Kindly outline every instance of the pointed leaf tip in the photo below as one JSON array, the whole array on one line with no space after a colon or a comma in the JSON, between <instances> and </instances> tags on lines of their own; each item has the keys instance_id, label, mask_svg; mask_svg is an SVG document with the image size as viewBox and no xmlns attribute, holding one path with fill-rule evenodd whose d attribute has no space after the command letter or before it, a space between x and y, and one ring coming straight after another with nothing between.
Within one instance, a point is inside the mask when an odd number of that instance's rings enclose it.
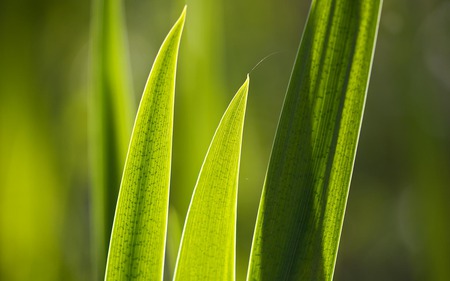
<instances>
[{"instance_id":1,"label":"pointed leaf tip","mask_svg":"<svg viewBox=\"0 0 450 281\"><path fill-rule=\"evenodd\" d=\"M178 22L182 21L183 23L184 24L186 16L187 10L187 5L185 5L179 18L177 21L177 25L178 23Z\"/></svg>"},{"instance_id":2,"label":"pointed leaf tip","mask_svg":"<svg viewBox=\"0 0 450 281\"><path fill-rule=\"evenodd\" d=\"M246 80L234 96L223 116L215 133L202 166L190 204L183 232L176 265L174 280L235 280L236 217L238 181L239 175L239 166L249 80L248 75Z\"/></svg>"},{"instance_id":3,"label":"pointed leaf tip","mask_svg":"<svg viewBox=\"0 0 450 281\"><path fill-rule=\"evenodd\" d=\"M164 41L156 57L141 99L134 126L122 179L111 238L105 280L162 280L165 252L165 239L166 235L172 148L173 116L176 70L179 45L184 25L185 9Z\"/></svg>"},{"instance_id":4,"label":"pointed leaf tip","mask_svg":"<svg viewBox=\"0 0 450 281\"><path fill-rule=\"evenodd\" d=\"M243 91L244 91L246 96L247 96L248 92L249 84L249 74L247 74L246 79L240 88L239 87L238 93L237 95Z\"/></svg>"}]
</instances>

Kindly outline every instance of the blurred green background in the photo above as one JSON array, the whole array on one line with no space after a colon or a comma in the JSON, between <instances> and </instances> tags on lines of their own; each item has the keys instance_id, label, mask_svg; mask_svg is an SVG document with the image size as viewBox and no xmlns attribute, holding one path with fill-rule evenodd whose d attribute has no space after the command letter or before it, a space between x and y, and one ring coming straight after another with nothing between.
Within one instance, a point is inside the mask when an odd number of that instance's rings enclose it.
<instances>
[{"instance_id":1,"label":"blurred green background","mask_svg":"<svg viewBox=\"0 0 450 281\"><path fill-rule=\"evenodd\" d=\"M450 280L450 0L385 0L366 107L334 280ZM90 171L88 157L88 118L90 19L92 3L86 0L0 0L0 280L92 280L90 225L91 215ZM246 271L251 240L261 190L284 94L309 7L310 1L272 0L261 1L155 0L130 0L124 3L135 100L137 104L158 48L184 6L188 3L188 16L181 46L177 83L171 199L172 207L182 224L201 163L218 122L231 98L255 64L269 53L280 52L265 61L251 73L250 92L244 138L240 178L238 210L237 274L242 281ZM172 220L172 229L182 227Z\"/></svg>"}]
</instances>

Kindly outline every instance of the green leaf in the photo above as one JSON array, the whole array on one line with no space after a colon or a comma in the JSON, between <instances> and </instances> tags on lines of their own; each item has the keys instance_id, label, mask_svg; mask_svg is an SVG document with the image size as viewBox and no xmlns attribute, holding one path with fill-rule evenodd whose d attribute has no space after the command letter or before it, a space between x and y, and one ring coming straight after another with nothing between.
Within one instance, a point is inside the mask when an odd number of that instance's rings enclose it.
<instances>
[{"instance_id":1,"label":"green leaf","mask_svg":"<svg viewBox=\"0 0 450 281\"><path fill-rule=\"evenodd\" d=\"M176 265L174 280L235 280L236 219L237 191L243 128L247 99L249 80L248 75L246 80L236 94L222 118L213 138L201 169L191 201L184 228Z\"/></svg>"},{"instance_id":2,"label":"green leaf","mask_svg":"<svg viewBox=\"0 0 450 281\"><path fill-rule=\"evenodd\" d=\"M280 120L262 195L255 232L248 275L248 280L328 280L332 279L359 134L380 14L381 0L318 0L313 2L292 74Z\"/></svg>"},{"instance_id":3,"label":"green leaf","mask_svg":"<svg viewBox=\"0 0 450 281\"><path fill-rule=\"evenodd\" d=\"M162 280L167 221L172 142L175 75L179 45L185 19L186 7L180 17L164 41L152 67L141 101L134 126L121 184L108 257L106 280Z\"/></svg>"},{"instance_id":4,"label":"green leaf","mask_svg":"<svg viewBox=\"0 0 450 281\"><path fill-rule=\"evenodd\" d=\"M94 279L98 280L104 273L110 236L120 183L120 178L123 168L132 127L132 106L133 94L127 54L126 37L122 12L122 1L102 0L94 0L93 5L91 64L91 86L89 123L90 127L90 152L92 172L92 193L93 209L92 230L93 242L92 253L94 264Z\"/></svg>"}]
</instances>

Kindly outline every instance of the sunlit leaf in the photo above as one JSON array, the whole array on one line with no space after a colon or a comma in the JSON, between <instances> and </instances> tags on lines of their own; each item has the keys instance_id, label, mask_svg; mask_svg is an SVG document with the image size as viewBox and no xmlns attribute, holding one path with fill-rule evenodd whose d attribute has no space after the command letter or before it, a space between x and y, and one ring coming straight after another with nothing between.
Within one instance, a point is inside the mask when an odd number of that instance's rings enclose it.
<instances>
[{"instance_id":1,"label":"sunlit leaf","mask_svg":"<svg viewBox=\"0 0 450 281\"><path fill-rule=\"evenodd\" d=\"M176 266L174 280L235 280L236 219L237 191L243 128L249 83L249 77L245 82L234 97L222 118L211 143L199 175L189 209L184 228Z\"/></svg>"},{"instance_id":2,"label":"sunlit leaf","mask_svg":"<svg viewBox=\"0 0 450 281\"><path fill-rule=\"evenodd\" d=\"M161 280L163 275L164 253L167 221L172 142L175 76L179 45L185 19L185 9L164 41L152 67L141 101L135 122L121 184L111 239L106 272L106 280Z\"/></svg>"},{"instance_id":3,"label":"sunlit leaf","mask_svg":"<svg viewBox=\"0 0 450 281\"><path fill-rule=\"evenodd\" d=\"M312 5L289 85L266 178L254 238L248 280L332 280L334 268L361 123L379 19L381 0L315 0Z\"/></svg>"}]
</instances>

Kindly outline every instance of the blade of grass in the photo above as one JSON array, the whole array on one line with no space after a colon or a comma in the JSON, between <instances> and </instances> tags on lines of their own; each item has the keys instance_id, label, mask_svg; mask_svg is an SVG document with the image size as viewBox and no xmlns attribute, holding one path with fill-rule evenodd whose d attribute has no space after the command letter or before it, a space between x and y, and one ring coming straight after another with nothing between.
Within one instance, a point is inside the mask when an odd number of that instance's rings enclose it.
<instances>
[{"instance_id":1,"label":"blade of grass","mask_svg":"<svg viewBox=\"0 0 450 281\"><path fill-rule=\"evenodd\" d=\"M117 206L111 239L105 280L161 280L163 275L165 241L167 225L168 205L172 142L175 76L179 45L184 24L186 11L186 7L163 43L155 60L146 85L137 114L124 170Z\"/></svg>"},{"instance_id":2,"label":"blade of grass","mask_svg":"<svg viewBox=\"0 0 450 281\"><path fill-rule=\"evenodd\" d=\"M90 98L90 133L91 137L92 195L93 208L92 217L92 235L93 241L92 254L94 266L94 279L98 280L104 273L110 236L120 183L120 178L125 160L128 141L131 133L132 117L132 106L133 94L127 54L126 37L122 12L122 1L118 0L93 0L92 24L91 83L92 90Z\"/></svg>"},{"instance_id":3,"label":"blade of grass","mask_svg":"<svg viewBox=\"0 0 450 281\"><path fill-rule=\"evenodd\" d=\"M262 195L255 232L248 275L248 280L332 280L334 268L361 123L379 19L381 0L314 0L293 70L280 120Z\"/></svg>"},{"instance_id":4,"label":"blade of grass","mask_svg":"<svg viewBox=\"0 0 450 281\"><path fill-rule=\"evenodd\" d=\"M235 280L236 219L237 189L243 129L249 82L248 75L246 80L233 99L224 114L216 131L202 166L192 198L184 227L174 276L174 280Z\"/></svg>"}]
</instances>

